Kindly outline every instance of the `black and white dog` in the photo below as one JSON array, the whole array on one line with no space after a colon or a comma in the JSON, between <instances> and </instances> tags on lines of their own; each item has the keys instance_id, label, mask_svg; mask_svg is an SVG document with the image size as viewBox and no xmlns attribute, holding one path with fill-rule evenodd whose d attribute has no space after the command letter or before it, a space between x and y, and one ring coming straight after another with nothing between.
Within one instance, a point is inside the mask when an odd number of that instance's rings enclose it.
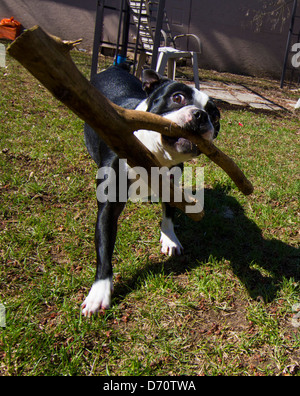
<instances>
[{"instance_id":1,"label":"black and white dog","mask_svg":"<svg viewBox=\"0 0 300 396\"><path fill-rule=\"evenodd\" d=\"M220 114L217 108L207 95L194 88L178 82L173 81L159 75L153 70L144 70L142 82L119 66L113 66L95 77L92 82L106 97L116 104L125 108L151 112L161 115L173 121L183 127L201 135L206 139L210 141L216 137L220 128L219 120ZM125 206L125 202L119 202L117 198L115 202L98 202L98 211L95 235L95 242L97 258L97 268L95 281L88 295L82 305L82 312L86 317L110 306L113 286L112 256L116 239L118 218ZM137 137L156 157L161 166L173 167L201 154L196 146L185 138L170 138L153 131L139 130L134 133ZM119 158L99 137L87 124L85 130L85 140L88 151L98 167L110 167L115 170L118 176L119 164ZM173 221L174 210L169 204L163 203L163 216L161 226L161 252L170 256L182 254L183 249L174 232Z\"/></svg>"}]
</instances>

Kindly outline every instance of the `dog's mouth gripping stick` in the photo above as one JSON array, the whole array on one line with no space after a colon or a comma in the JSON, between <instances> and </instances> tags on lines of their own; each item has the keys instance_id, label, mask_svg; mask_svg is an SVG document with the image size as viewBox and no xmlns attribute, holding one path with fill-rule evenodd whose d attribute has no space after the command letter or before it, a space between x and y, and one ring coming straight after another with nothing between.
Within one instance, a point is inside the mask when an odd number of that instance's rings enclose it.
<instances>
[{"instance_id":1,"label":"dog's mouth gripping stick","mask_svg":"<svg viewBox=\"0 0 300 396\"><path fill-rule=\"evenodd\" d=\"M39 26L35 26L26 31L9 46L8 53L18 61L57 98L94 129L104 142L121 158L126 158L128 163L131 167L142 166L147 170L149 177L149 185L151 185L150 175L152 167L160 166L153 154L136 138L133 132L140 129L152 130L171 137L184 137L197 145L199 150L226 172L243 194L248 195L253 192L253 186L233 160L211 143L205 140L200 136L187 131L167 119L155 114L122 108L112 103L97 90L80 72L72 60L69 52L80 41L66 42L47 34ZM171 184L171 198L170 205L175 206L184 211L187 205L195 205L195 200L191 197L187 200L182 192L182 202L173 202L174 191L177 187ZM187 213L188 216L197 221L203 217L203 212L198 213Z\"/></svg>"}]
</instances>

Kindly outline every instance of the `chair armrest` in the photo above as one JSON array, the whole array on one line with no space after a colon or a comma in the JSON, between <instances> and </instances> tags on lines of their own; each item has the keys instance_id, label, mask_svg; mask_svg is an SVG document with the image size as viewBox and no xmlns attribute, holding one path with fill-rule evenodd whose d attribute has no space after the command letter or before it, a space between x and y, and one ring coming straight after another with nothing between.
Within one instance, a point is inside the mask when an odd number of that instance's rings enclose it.
<instances>
[{"instance_id":1,"label":"chair armrest","mask_svg":"<svg viewBox=\"0 0 300 396\"><path fill-rule=\"evenodd\" d=\"M161 35L163 38L163 45L161 46L166 47L168 44L168 37L166 32L162 29L161 30Z\"/></svg>"},{"instance_id":2,"label":"chair armrest","mask_svg":"<svg viewBox=\"0 0 300 396\"><path fill-rule=\"evenodd\" d=\"M186 37L191 37L195 39L198 45L199 51L197 51L197 52L201 53L201 41L200 39L197 35L193 34L179 34L181 35L177 35L173 37L174 42L177 40L175 39Z\"/></svg>"}]
</instances>

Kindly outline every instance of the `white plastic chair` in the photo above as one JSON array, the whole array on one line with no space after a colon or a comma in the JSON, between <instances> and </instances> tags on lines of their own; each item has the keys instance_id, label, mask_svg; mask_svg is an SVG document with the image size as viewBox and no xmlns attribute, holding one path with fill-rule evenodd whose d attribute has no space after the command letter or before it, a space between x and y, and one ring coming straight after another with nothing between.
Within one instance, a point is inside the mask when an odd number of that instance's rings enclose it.
<instances>
[{"instance_id":1,"label":"white plastic chair","mask_svg":"<svg viewBox=\"0 0 300 396\"><path fill-rule=\"evenodd\" d=\"M167 74L168 78L175 79L176 67L176 62L178 59L187 58L192 60L195 86L199 90L199 83L198 66L197 53L201 53L201 43L199 38L193 34L181 34L174 37L171 34L168 21L166 14L154 17L152 12L153 8L158 2L147 0L128 0L133 14L133 20L137 28L137 40L140 40L143 49L140 52L140 54L136 74L139 78L141 74L143 66L146 60L147 55L152 56L153 54L155 41L153 23L156 23L158 17L165 22L167 29L165 30L161 29L161 43L158 49L158 57L156 65L156 71L163 75L166 67L167 67ZM194 38L198 47L198 52L181 50L176 48L176 40L189 37Z\"/></svg>"}]
</instances>

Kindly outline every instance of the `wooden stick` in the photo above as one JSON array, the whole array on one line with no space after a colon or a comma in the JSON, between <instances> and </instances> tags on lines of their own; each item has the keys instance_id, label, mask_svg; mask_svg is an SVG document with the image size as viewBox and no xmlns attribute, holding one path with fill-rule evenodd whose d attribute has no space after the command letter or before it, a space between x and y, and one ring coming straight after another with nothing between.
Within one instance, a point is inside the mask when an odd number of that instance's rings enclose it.
<instances>
[{"instance_id":1,"label":"wooden stick","mask_svg":"<svg viewBox=\"0 0 300 396\"><path fill-rule=\"evenodd\" d=\"M128 163L131 167L142 166L146 169L150 178L151 167L161 167L155 157L135 136L133 132L140 129L154 130L168 136L177 137L184 137L195 143L201 151L224 170L244 194L250 194L254 189L243 173L234 162L220 150L197 135L191 134L169 120L155 114L133 110L124 109L112 103L106 98L94 87L88 81L79 71L73 62L69 52L76 42L63 42L58 38L47 34L40 27L36 26L26 31L13 42L8 49L8 53L16 59L56 97L93 128L99 135L116 153L121 158L126 158ZM186 202L182 192L183 202L175 202L171 200L170 204L184 211L186 206L193 203ZM187 213L192 219L197 220L202 219L203 213ZM173 197L175 187L171 183L171 197Z\"/></svg>"}]
</instances>

